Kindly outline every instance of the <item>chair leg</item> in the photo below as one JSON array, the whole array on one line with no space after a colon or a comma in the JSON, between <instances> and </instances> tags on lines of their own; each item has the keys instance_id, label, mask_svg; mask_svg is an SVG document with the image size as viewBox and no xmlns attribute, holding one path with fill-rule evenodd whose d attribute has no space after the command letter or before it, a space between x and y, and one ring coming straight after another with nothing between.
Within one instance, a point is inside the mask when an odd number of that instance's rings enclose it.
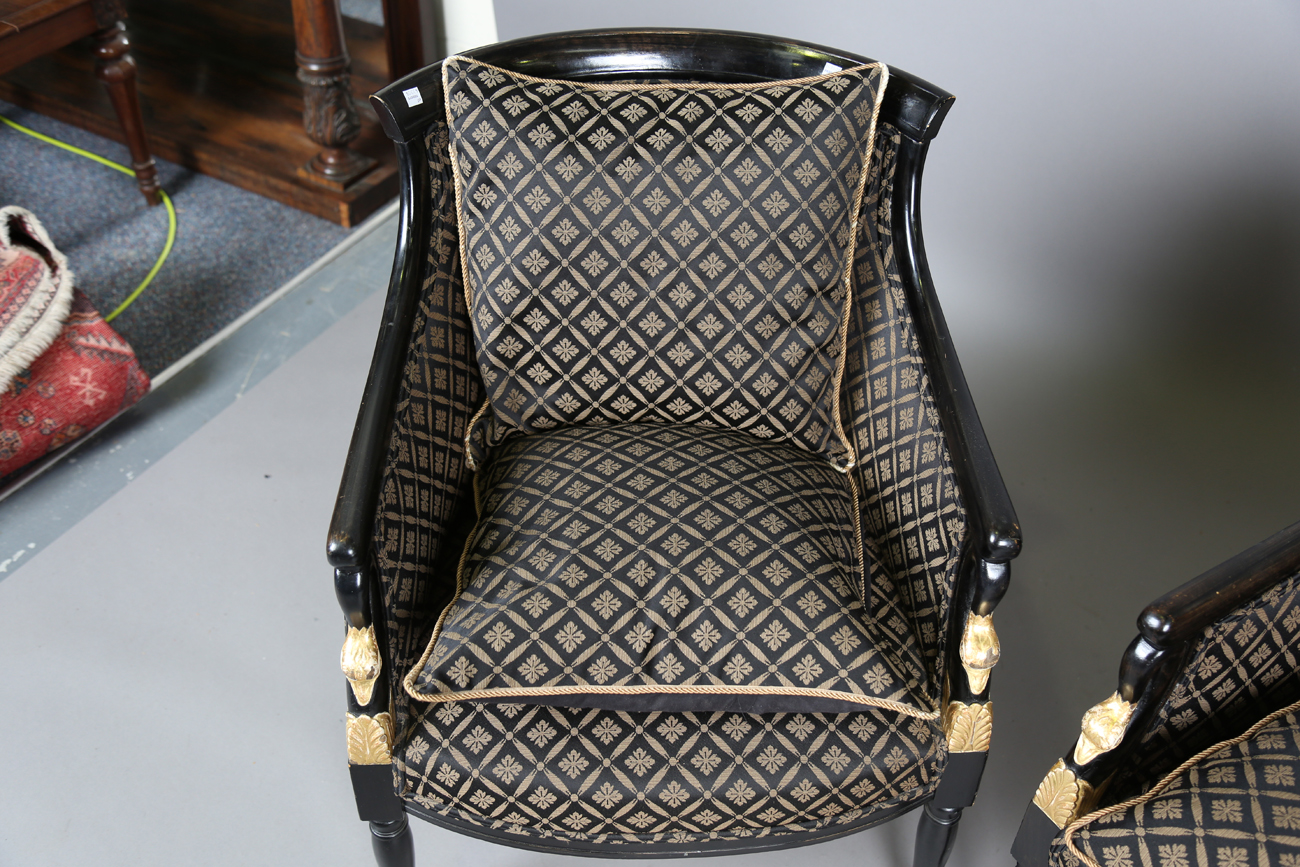
<instances>
[{"instance_id":1,"label":"chair leg","mask_svg":"<svg viewBox=\"0 0 1300 867\"><path fill-rule=\"evenodd\" d=\"M161 203L157 170L146 139L136 85L136 64L129 52L129 44L124 23L119 22L95 32L96 75L106 88L125 136L138 186L151 206Z\"/></svg>"},{"instance_id":2,"label":"chair leg","mask_svg":"<svg viewBox=\"0 0 1300 867\"><path fill-rule=\"evenodd\" d=\"M369 822L372 836L372 847L378 867L414 867L413 838L405 815L395 821L386 823L376 822Z\"/></svg>"},{"instance_id":3,"label":"chair leg","mask_svg":"<svg viewBox=\"0 0 1300 867\"><path fill-rule=\"evenodd\" d=\"M943 867L946 863L953 847L962 810L937 807L928 802L923 807L917 830L913 867Z\"/></svg>"}]
</instances>

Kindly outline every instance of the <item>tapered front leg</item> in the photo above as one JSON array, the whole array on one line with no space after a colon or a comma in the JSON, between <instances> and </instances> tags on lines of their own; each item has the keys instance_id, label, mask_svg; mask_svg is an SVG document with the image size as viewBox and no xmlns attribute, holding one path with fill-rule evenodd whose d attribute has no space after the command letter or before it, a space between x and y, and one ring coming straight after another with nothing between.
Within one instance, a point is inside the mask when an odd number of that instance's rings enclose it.
<instances>
[{"instance_id":1,"label":"tapered front leg","mask_svg":"<svg viewBox=\"0 0 1300 867\"><path fill-rule=\"evenodd\" d=\"M923 807L917 830L913 867L943 867L946 863L953 847L962 810L936 807L927 802Z\"/></svg>"},{"instance_id":2,"label":"tapered front leg","mask_svg":"<svg viewBox=\"0 0 1300 867\"><path fill-rule=\"evenodd\" d=\"M413 839L406 816L402 817L396 821L387 823L370 822L372 837L372 847L378 867L414 867Z\"/></svg>"}]
</instances>

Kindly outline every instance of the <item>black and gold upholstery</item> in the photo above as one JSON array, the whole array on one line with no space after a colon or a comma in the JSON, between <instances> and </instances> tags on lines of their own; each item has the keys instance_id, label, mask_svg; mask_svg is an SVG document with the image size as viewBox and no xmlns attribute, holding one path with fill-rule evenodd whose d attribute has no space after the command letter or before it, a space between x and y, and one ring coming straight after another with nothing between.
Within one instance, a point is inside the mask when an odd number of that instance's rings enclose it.
<instances>
[{"instance_id":1,"label":"black and gold upholstery","mask_svg":"<svg viewBox=\"0 0 1300 867\"><path fill-rule=\"evenodd\" d=\"M1139 621L1142 633L1126 655L1118 694L1085 717L1080 746L1054 767L1039 787L1012 850L1021 867L1036 865L1108 867L1259 867L1300 863L1300 790L1294 781L1300 762L1300 530L1298 523L1149 605Z\"/></svg>"},{"instance_id":2,"label":"black and gold upholstery","mask_svg":"<svg viewBox=\"0 0 1300 867\"><path fill-rule=\"evenodd\" d=\"M349 619L349 758L361 816L371 821L381 863L408 863L407 812L472 835L538 849L603 855L698 854L778 848L850 832L927 804L916 858L930 867L945 859L961 809L973 800L992 724L986 673L996 659L996 638L973 656L972 621L986 638L1020 537L956 362L928 282L912 208L923 153L951 97L873 61L736 33L635 31L582 33L501 44L414 74L379 93L374 102L404 161L404 224L389 309L330 535L337 590Z\"/></svg>"},{"instance_id":3,"label":"black and gold upholstery","mask_svg":"<svg viewBox=\"0 0 1300 867\"><path fill-rule=\"evenodd\" d=\"M1300 864L1300 793L1295 782L1300 766L1300 707L1299 701L1264 718L1240 736L1211 747L1181 765L1145 793L1096 812L1071 825L1052 843L1051 864L1100 867L1146 864L1161 867L1268 867Z\"/></svg>"}]
</instances>

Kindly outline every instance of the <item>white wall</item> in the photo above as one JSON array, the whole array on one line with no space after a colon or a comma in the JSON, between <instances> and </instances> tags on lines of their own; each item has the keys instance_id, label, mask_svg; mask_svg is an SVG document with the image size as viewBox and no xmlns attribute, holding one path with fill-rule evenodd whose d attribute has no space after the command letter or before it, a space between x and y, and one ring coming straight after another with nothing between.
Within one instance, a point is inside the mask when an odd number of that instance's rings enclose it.
<instances>
[{"instance_id":1,"label":"white wall","mask_svg":"<svg viewBox=\"0 0 1300 867\"><path fill-rule=\"evenodd\" d=\"M957 103L931 153L925 199L926 231L935 277L961 345L969 354L987 348L1009 353L1096 352L1096 340L1128 340L1133 329L1151 327L1163 307L1190 319L1185 292L1209 307L1234 301L1272 304L1283 289L1296 297L1300 215L1300 7L1283 0L1237 2L1106 0L1076 3L915 1L905 3L769 0L545 0L496 0L501 39L567 29L628 26L698 26L772 33L863 53L928 79L958 95ZM1297 307L1285 309L1294 326Z\"/></svg>"}]
</instances>

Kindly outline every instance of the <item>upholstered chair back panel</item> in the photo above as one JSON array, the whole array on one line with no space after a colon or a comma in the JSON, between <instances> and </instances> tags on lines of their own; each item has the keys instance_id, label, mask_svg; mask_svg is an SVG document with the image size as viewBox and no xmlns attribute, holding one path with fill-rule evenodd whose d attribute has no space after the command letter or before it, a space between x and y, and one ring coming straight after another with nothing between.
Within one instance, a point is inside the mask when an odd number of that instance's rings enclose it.
<instances>
[{"instance_id":1,"label":"upholstered chair back panel","mask_svg":"<svg viewBox=\"0 0 1300 867\"><path fill-rule=\"evenodd\" d=\"M480 419L490 446L510 435L574 425L650 422L724 427L799 446L846 468L854 462L838 413L849 261L858 236L851 230L888 70L876 63L819 76L758 84L590 84L530 78L461 57L443 63L464 260L480 365L490 399Z\"/></svg>"},{"instance_id":2,"label":"upholstered chair back panel","mask_svg":"<svg viewBox=\"0 0 1300 867\"><path fill-rule=\"evenodd\" d=\"M936 706L941 697L947 619L966 530L966 516L902 284L892 231L892 198L900 132L883 123L878 129L859 224L860 238L853 267L855 301L849 319L843 413L850 426L859 462L855 469L860 493L865 556L871 570L871 615L899 638L898 645L904 653L915 650L903 663L916 669L917 679L929 683Z\"/></svg>"},{"instance_id":3,"label":"upholstered chair back panel","mask_svg":"<svg viewBox=\"0 0 1300 867\"><path fill-rule=\"evenodd\" d=\"M424 139L431 179L432 214L426 275L394 417L388 458L383 471L374 537L382 586L388 650L397 673L394 683L418 660L428 639L428 632L455 587L457 560L474 519L473 474L465 459L465 436L472 416L482 403L484 390L475 358L457 251L457 230L445 124L436 122ZM391 690L397 732L405 731L411 700L403 689Z\"/></svg>"}]
</instances>

